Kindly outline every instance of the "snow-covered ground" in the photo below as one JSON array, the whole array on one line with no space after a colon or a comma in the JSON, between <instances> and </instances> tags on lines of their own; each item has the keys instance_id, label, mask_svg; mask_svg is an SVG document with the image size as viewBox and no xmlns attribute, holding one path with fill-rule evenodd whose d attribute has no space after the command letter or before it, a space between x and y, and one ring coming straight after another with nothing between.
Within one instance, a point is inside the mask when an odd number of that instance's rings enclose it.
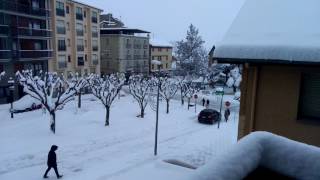
<instances>
[{"instance_id":1,"label":"snow-covered ground","mask_svg":"<svg viewBox=\"0 0 320 180\"><path fill-rule=\"evenodd\" d=\"M207 161L216 157L235 143L238 130L238 108L232 108L230 121L222 123L219 130L216 125L205 125L197 123L197 115L193 109L187 110L186 105L182 107L179 101L173 100L170 104L170 114L165 114L165 104L161 103L160 109L158 151L158 156L153 156L155 125L155 113L148 106L144 120L136 117L140 111L137 104L129 94L127 96L115 101L111 111L109 128L104 126L105 110L100 102L89 96L84 96L81 110L75 110L76 102L70 103L62 110L57 112L56 127L56 134L52 134L49 128L49 114L43 115L41 110L15 115L14 119L10 119L10 115L6 105L0 106L0 163L0 180L34 180L41 179L46 168L46 162L47 154L52 144L58 145L57 155L58 161L58 168L65 180L101 180L114 179L118 180L135 179L185 179L193 170L188 169L166 163L162 160L175 159L183 161L197 167L204 165ZM56 179L53 170L49 173L50 179ZM197 112L204 108L198 105ZM231 100L233 96L224 97Z\"/></svg>"}]
</instances>

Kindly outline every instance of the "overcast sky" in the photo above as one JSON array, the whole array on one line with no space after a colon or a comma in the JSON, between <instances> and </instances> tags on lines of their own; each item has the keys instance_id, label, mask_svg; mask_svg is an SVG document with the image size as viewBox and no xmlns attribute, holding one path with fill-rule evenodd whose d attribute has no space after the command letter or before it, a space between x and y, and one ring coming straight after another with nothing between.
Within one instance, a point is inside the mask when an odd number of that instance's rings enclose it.
<instances>
[{"instance_id":1,"label":"overcast sky","mask_svg":"<svg viewBox=\"0 0 320 180\"><path fill-rule=\"evenodd\" d=\"M244 0L80 0L80 1L100 8L104 10L104 13L112 13L116 17L121 19L127 27L136 28L140 28L152 32L151 37L165 41L171 42L183 39L186 35L187 29L191 22L198 28L201 36L206 42L205 47L208 49L212 47L216 42L220 41L240 9L244 2Z\"/></svg>"}]
</instances>

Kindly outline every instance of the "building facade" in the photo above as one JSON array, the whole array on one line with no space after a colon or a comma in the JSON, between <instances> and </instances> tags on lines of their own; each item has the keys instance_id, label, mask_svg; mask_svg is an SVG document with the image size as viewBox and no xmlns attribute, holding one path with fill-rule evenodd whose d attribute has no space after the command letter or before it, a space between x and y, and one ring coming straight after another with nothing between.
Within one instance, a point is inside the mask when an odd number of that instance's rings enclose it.
<instances>
[{"instance_id":1,"label":"building facade","mask_svg":"<svg viewBox=\"0 0 320 180\"><path fill-rule=\"evenodd\" d=\"M150 44L150 54L151 60L157 60L161 62L160 69L160 71L171 71L172 69L172 46L166 45L154 44ZM158 67L154 66L156 65L151 64L150 68L150 72L158 71Z\"/></svg>"},{"instance_id":2,"label":"building facade","mask_svg":"<svg viewBox=\"0 0 320 180\"><path fill-rule=\"evenodd\" d=\"M101 28L100 33L101 31L101 74L108 74L118 72L125 73L127 72L149 74L149 32L136 29L122 28ZM140 34L139 36L136 34Z\"/></svg>"},{"instance_id":3,"label":"building facade","mask_svg":"<svg viewBox=\"0 0 320 180\"><path fill-rule=\"evenodd\" d=\"M4 102L6 97L8 96L7 82L7 78L14 77L16 71L26 69L33 70L34 74L42 70L46 71L48 68L48 62L50 62L53 55L51 43L52 34L50 20L51 20L50 5L50 0L0 0L0 71L6 71L6 76L2 78L0 90L0 102ZM22 88L16 91L21 97L22 94Z\"/></svg>"},{"instance_id":4,"label":"building facade","mask_svg":"<svg viewBox=\"0 0 320 180\"><path fill-rule=\"evenodd\" d=\"M75 73L84 74L95 73L100 74L100 42L99 21L101 10L97 8L74 1L70 0L52 0L51 3L53 35L53 41L54 57L49 66L49 70L61 73L68 74L71 72Z\"/></svg>"}]
</instances>

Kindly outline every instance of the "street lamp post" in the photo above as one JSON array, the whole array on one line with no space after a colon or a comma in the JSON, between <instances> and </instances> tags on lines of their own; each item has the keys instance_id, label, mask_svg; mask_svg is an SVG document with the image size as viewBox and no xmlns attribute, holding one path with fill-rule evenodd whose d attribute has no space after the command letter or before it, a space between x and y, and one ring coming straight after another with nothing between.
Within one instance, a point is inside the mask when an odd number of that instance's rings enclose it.
<instances>
[{"instance_id":1,"label":"street lamp post","mask_svg":"<svg viewBox=\"0 0 320 180\"><path fill-rule=\"evenodd\" d=\"M154 154L156 157L157 153L157 149L158 135L158 127L159 111L159 102L160 88L161 84L160 83L160 68L161 62L157 60L152 60L152 62L150 63L157 65L158 67L158 82L157 97L156 114L156 122L155 135L155 139Z\"/></svg>"},{"instance_id":2,"label":"street lamp post","mask_svg":"<svg viewBox=\"0 0 320 180\"><path fill-rule=\"evenodd\" d=\"M12 77L10 77L8 81L9 88L10 94L10 98L11 108L10 106L11 118L15 117L13 115L13 108L14 94L13 96L14 88L14 81Z\"/></svg>"}]
</instances>

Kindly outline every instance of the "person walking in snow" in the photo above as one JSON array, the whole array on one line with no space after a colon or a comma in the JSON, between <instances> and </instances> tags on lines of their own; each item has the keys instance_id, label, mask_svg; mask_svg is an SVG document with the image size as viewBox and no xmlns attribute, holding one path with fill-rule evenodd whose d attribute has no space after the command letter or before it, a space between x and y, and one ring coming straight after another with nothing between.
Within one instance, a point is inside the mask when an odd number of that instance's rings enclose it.
<instances>
[{"instance_id":1,"label":"person walking in snow","mask_svg":"<svg viewBox=\"0 0 320 180\"><path fill-rule=\"evenodd\" d=\"M230 114L230 107L231 103L228 101L226 101L225 104L226 107L225 108L224 116L226 123L228 121Z\"/></svg>"},{"instance_id":2,"label":"person walking in snow","mask_svg":"<svg viewBox=\"0 0 320 180\"><path fill-rule=\"evenodd\" d=\"M210 102L208 98L206 101L206 108L210 108L209 107Z\"/></svg>"},{"instance_id":3,"label":"person walking in snow","mask_svg":"<svg viewBox=\"0 0 320 180\"><path fill-rule=\"evenodd\" d=\"M204 98L202 100L203 108L205 106L205 102L206 102Z\"/></svg>"},{"instance_id":4,"label":"person walking in snow","mask_svg":"<svg viewBox=\"0 0 320 180\"><path fill-rule=\"evenodd\" d=\"M44 178L48 178L47 173L48 175L48 173L51 169L52 168L53 168L55 172L58 179L62 177L62 175L59 175L57 167L56 154L55 152L58 148L58 146L54 145L53 144L48 154L48 158L47 163L48 167L43 177Z\"/></svg>"}]
</instances>

